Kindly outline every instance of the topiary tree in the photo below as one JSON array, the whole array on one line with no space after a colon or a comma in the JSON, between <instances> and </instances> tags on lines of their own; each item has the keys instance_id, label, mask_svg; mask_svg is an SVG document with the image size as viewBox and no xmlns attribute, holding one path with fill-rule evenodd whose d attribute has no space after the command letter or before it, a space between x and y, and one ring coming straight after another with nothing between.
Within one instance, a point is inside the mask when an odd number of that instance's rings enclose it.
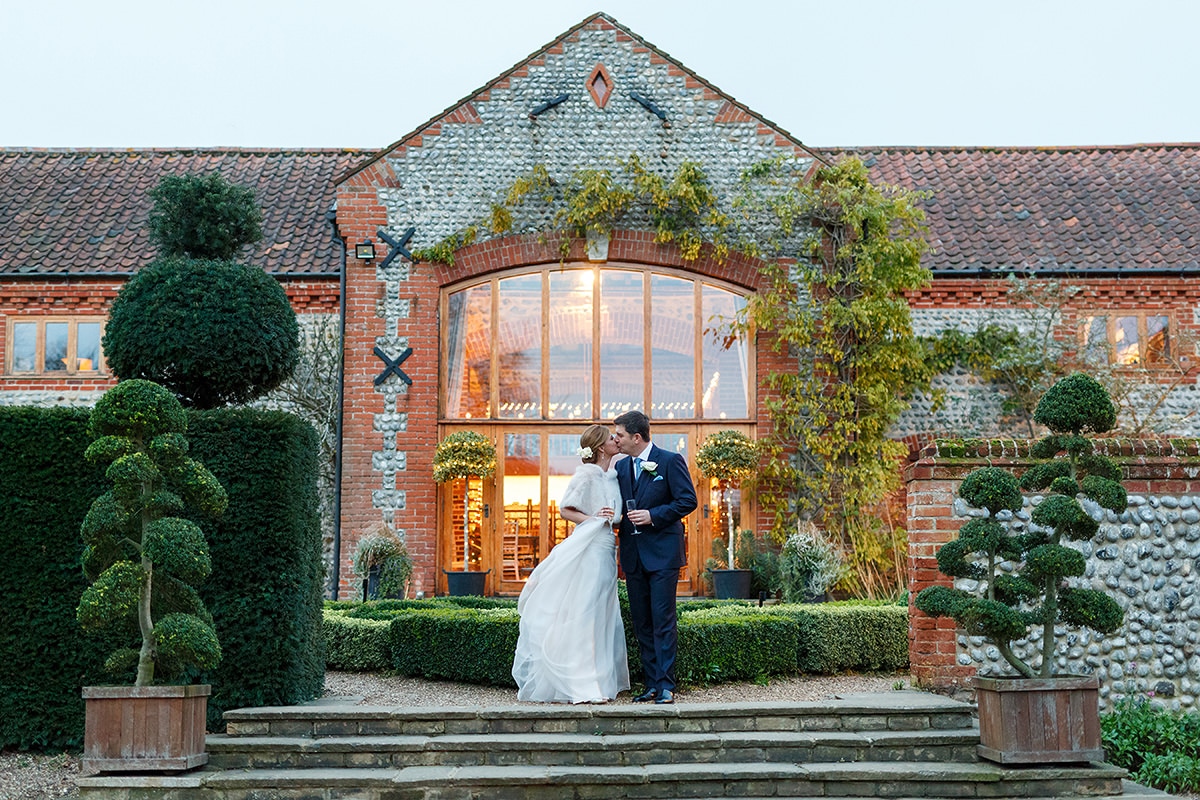
<instances>
[{"instance_id":1,"label":"topiary tree","mask_svg":"<svg viewBox=\"0 0 1200 800\"><path fill-rule=\"evenodd\" d=\"M164 388L145 380L130 380L111 388L97 403L88 425L93 441L84 454L91 461L110 464L106 473L114 487L94 501L80 529L85 543L82 561L85 575L91 582L78 603L77 620L86 631L136 624L141 640L140 649L120 648L105 661L107 670L121 674L136 665L136 686L150 686L156 678L176 676L190 668L211 669L220 662L221 652L211 618L195 588L211 571L208 545L198 524L182 516L188 509L208 515L222 514L228 501L223 487L203 465L187 456L186 417L180 402Z\"/></svg>"},{"instance_id":2,"label":"topiary tree","mask_svg":"<svg viewBox=\"0 0 1200 800\"><path fill-rule=\"evenodd\" d=\"M205 175L165 176L150 194L155 203L149 217L150 236L163 256L182 256L201 259L232 260L244 245L256 243L262 239L262 215L256 203L253 190L226 182L218 172Z\"/></svg>"},{"instance_id":3,"label":"topiary tree","mask_svg":"<svg viewBox=\"0 0 1200 800\"><path fill-rule=\"evenodd\" d=\"M108 365L122 379L140 378L154 381L174 392L184 405L202 408L248 402L276 388L292 373L299 356L299 328L288 298L279 283L259 268L242 265L230 260L242 246L261 239L260 216L251 190L228 184L216 174L208 176L168 176L152 193L156 203L150 219L151 233L163 254L126 283L112 304L102 343Z\"/></svg>"},{"instance_id":4,"label":"topiary tree","mask_svg":"<svg viewBox=\"0 0 1200 800\"><path fill-rule=\"evenodd\" d=\"M915 607L934 617L953 617L969 635L981 636L993 643L1012 667L1024 677L1047 677L1054 674L1055 624L1084 627L1106 634L1119 628L1124 614L1117 602L1101 591L1071 586L1066 579L1084 575L1087 564L1082 553L1061 543L1065 540L1086 541L1096 534L1099 525L1081 506L1076 496L1083 494L1105 509L1122 512L1128 503L1118 467L1109 459L1094 453L1093 443L1082 432L1104 433L1115 426L1115 410L1107 391L1091 377L1078 372L1059 381L1042 397L1033 418L1052 433L1034 444L1030 455L1044 461L1031 467L1019 481L1006 470L990 466L971 472L961 484L958 495L970 505L987 510L989 516L970 520L960 529L958 538L941 547L936 556L940 571L951 577L979 581L979 595L944 586L927 587L916 596ZM1001 511L1017 512L1022 507L1021 489L1052 492L1031 513L1032 524L1025 533L1013 533L997 518ZM1032 626L1041 626L1040 668L1036 668L1013 653L1012 642L1027 637ZM1003 561L1021 565L1012 573L999 569Z\"/></svg>"},{"instance_id":5,"label":"topiary tree","mask_svg":"<svg viewBox=\"0 0 1200 800\"><path fill-rule=\"evenodd\" d=\"M742 432L734 430L720 430L708 436L697 451L697 465L705 476L717 480L725 507L728 532L728 566L732 569L735 563L735 529L728 487L754 475L758 467L758 451L754 441Z\"/></svg>"},{"instance_id":6,"label":"topiary tree","mask_svg":"<svg viewBox=\"0 0 1200 800\"><path fill-rule=\"evenodd\" d=\"M102 342L108 365L123 379L139 378L155 381L173 392L184 405L203 409L248 402L279 386L291 374L299 355L299 327L283 287L263 270L234 262L170 258L150 263L122 288L112 306Z\"/></svg>"}]
</instances>

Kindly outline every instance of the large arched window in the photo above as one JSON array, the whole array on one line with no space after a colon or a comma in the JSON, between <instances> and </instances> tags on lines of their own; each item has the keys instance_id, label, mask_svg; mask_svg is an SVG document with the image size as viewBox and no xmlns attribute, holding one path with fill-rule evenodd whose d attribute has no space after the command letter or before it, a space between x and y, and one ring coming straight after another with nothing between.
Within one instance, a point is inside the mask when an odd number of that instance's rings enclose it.
<instances>
[{"instance_id":1,"label":"large arched window","mask_svg":"<svg viewBox=\"0 0 1200 800\"><path fill-rule=\"evenodd\" d=\"M661 420L749 420L753 413L753 355L743 339L726 348L721 328L745 303L744 297L730 287L695 276L632 266L554 265L515 272L448 289L444 294L442 418L447 421L471 419L522 420L607 420L628 409L645 409L651 418Z\"/></svg>"}]
</instances>

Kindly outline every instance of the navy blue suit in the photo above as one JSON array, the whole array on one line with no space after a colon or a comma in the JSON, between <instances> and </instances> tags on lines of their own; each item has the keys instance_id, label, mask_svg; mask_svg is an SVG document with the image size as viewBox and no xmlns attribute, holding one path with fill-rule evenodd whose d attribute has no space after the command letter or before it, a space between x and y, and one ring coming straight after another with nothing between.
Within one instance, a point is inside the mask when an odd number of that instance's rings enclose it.
<instances>
[{"instance_id":1,"label":"navy blue suit","mask_svg":"<svg viewBox=\"0 0 1200 800\"><path fill-rule=\"evenodd\" d=\"M647 689L674 691L676 684L674 669L677 649L676 596L679 569L686 564L683 518L697 508L697 498L686 460L678 454L652 446L646 460L657 463L653 474L644 468L640 479L634 481L634 457L621 458L616 467L622 500L635 499L636 508L650 510L652 525L640 527L641 533L634 534L635 526L623 516L619 529L619 559L626 578L634 630L639 646Z\"/></svg>"}]
</instances>

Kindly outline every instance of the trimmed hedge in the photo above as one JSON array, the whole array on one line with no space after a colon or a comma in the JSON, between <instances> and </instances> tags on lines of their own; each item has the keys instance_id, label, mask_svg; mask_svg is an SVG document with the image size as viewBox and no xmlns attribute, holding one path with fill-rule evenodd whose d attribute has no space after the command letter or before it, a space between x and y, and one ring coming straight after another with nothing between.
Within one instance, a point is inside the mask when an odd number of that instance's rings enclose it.
<instances>
[{"instance_id":1,"label":"trimmed hedge","mask_svg":"<svg viewBox=\"0 0 1200 800\"><path fill-rule=\"evenodd\" d=\"M680 603L678 676L688 684L755 679L761 676L795 673L828 674L846 671L893 671L907 667L908 627L906 607L894 605L822 604L773 605L761 608L742 603L692 605ZM378 669L385 663L402 674L450 680L512 686L511 668L520 623L512 600L496 599L494 609L463 608L460 598L438 598L418 601L377 601L347 610L341 603L326 612L325 627L330 669L355 671ZM636 676L640 668L622 585L622 608L630 654L630 673Z\"/></svg>"},{"instance_id":2,"label":"trimmed hedge","mask_svg":"<svg viewBox=\"0 0 1200 800\"><path fill-rule=\"evenodd\" d=\"M200 679L213 682L209 721L212 726L224 710L238 706L287 704L313 698L322 689L324 665L320 617L324 578L316 504L316 437L310 426L287 414L221 410L189 413L190 452L208 466L230 494L229 509L219 522L198 519L209 541L215 570L200 591L215 620L224 655L220 668ZM83 544L79 527L92 501L108 487L101 471L84 459L88 410L0 407L0 553L0 584L7 608L0 629L0 746L74 748L82 744L84 709L80 687L115 682L102 668L104 656L124 641L117 635L83 635L74 613L85 584L80 565Z\"/></svg>"},{"instance_id":3,"label":"trimmed hedge","mask_svg":"<svg viewBox=\"0 0 1200 800\"><path fill-rule=\"evenodd\" d=\"M218 522L201 522L209 540L214 572L199 589L214 617L224 656L217 669L201 678L214 686L208 705L209 729L219 729L224 710L252 706L290 705L320 696L324 682L324 656L321 618L325 579L317 491L318 437L310 425L292 414L241 409L219 409L189 413L188 435L194 452L221 482L229 496L229 506Z\"/></svg>"},{"instance_id":4,"label":"trimmed hedge","mask_svg":"<svg viewBox=\"0 0 1200 800\"><path fill-rule=\"evenodd\" d=\"M515 686L511 673L519 631L519 616L514 608L477 609L469 608L433 608L428 610L400 612L390 624L388 638L394 668L399 674L465 682Z\"/></svg>"},{"instance_id":5,"label":"trimmed hedge","mask_svg":"<svg viewBox=\"0 0 1200 800\"><path fill-rule=\"evenodd\" d=\"M102 469L86 462L82 454L90 442L86 429L89 415L86 410L0 407L0 551L4 555L0 570L0 594L5 600L0 625L0 746L63 748L81 746L85 711L80 694L81 686L104 682L103 661L119 640L116 635L85 637L75 621L75 608L86 585L79 562L84 547L79 527L92 501L108 488Z\"/></svg>"}]
</instances>

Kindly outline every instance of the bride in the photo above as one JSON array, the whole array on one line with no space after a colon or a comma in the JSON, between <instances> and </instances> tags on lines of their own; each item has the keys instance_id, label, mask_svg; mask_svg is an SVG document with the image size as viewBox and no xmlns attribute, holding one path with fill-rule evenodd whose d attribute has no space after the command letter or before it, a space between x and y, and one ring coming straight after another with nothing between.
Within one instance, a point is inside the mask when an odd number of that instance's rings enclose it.
<instances>
[{"instance_id":1,"label":"bride","mask_svg":"<svg viewBox=\"0 0 1200 800\"><path fill-rule=\"evenodd\" d=\"M518 686L518 700L526 701L585 703L606 702L630 686L624 629L617 597L615 523L619 521L620 496L615 470L610 469L611 458L620 451L606 426L590 425L580 437L582 464L576 471L560 501L560 515L577 524L570 536L556 547L533 571L519 597L520 630L512 672Z\"/></svg>"}]
</instances>

